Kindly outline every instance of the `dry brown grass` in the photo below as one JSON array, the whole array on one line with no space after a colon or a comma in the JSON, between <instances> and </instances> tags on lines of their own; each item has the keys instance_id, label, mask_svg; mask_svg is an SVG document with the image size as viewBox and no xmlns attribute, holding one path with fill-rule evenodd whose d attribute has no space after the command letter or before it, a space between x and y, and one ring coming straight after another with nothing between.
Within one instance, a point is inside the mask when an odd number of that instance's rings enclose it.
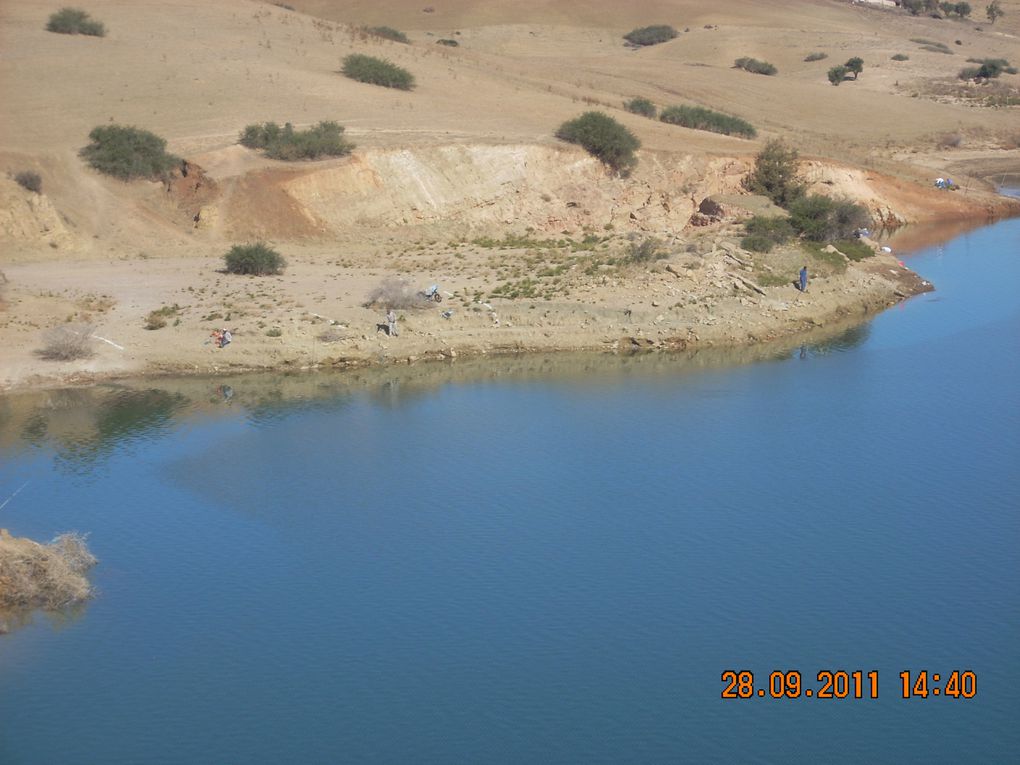
<instances>
[{"instance_id":1,"label":"dry brown grass","mask_svg":"<svg viewBox=\"0 0 1020 765\"><path fill-rule=\"evenodd\" d=\"M77 323L53 328L44 332L43 337L44 346L35 352L42 358L49 360L69 361L91 357L93 353L91 338L96 328L95 324Z\"/></svg>"},{"instance_id":2,"label":"dry brown grass","mask_svg":"<svg viewBox=\"0 0 1020 765\"><path fill-rule=\"evenodd\" d=\"M364 305L365 307L402 309L406 310L426 307L430 304L416 287L408 280L397 277L388 277L380 282L370 293Z\"/></svg>"},{"instance_id":3,"label":"dry brown grass","mask_svg":"<svg viewBox=\"0 0 1020 765\"><path fill-rule=\"evenodd\" d=\"M93 595L93 588L84 574L98 561L87 548L85 537L76 533L62 534L47 544L40 544L28 539L11 537L5 530L0 530L0 609L25 609L40 608L48 610L58 610L86 600Z\"/></svg>"}]
</instances>

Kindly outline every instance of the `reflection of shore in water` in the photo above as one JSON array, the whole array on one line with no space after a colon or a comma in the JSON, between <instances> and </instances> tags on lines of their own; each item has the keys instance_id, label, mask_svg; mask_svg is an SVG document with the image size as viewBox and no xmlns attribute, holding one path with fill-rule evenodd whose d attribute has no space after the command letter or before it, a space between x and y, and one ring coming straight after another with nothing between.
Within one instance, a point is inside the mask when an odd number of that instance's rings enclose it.
<instances>
[{"instance_id":1,"label":"reflection of shore in water","mask_svg":"<svg viewBox=\"0 0 1020 765\"><path fill-rule=\"evenodd\" d=\"M747 347L664 352L654 351L627 355L588 352L483 356L451 361L430 361L412 365L285 373L255 373L226 378L190 377L103 384L92 387L15 394L0 399L0 455L29 447L53 449L59 463L74 470L91 468L126 443L158 440L190 420L243 417L263 427L296 411L347 407L357 395L389 408L405 405L448 385L527 382L536 380L583 389L614 386L633 379L679 385L687 375L759 362L784 360L802 346L810 356L856 347L867 339L868 326L855 319L789 339Z\"/></svg>"},{"instance_id":2,"label":"reflection of shore in water","mask_svg":"<svg viewBox=\"0 0 1020 765\"><path fill-rule=\"evenodd\" d=\"M882 244L890 247L894 254L908 255L935 245L941 245L965 233L988 225L988 220L964 219L955 219L949 221L907 225L884 232L880 238Z\"/></svg>"},{"instance_id":3,"label":"reflection of shore in water","mask_svg":"<svg viewBox=\"0 0 1020 765\"><path fill-rule=\"evenodd\" d=\"M805 359L829 355L835 353L844 353L859 347L865 343L871 334L871 325L869 323L852 327L839 334L818 342L802 344L798 350L798 358Z\"/></svg>"}]
</instances>

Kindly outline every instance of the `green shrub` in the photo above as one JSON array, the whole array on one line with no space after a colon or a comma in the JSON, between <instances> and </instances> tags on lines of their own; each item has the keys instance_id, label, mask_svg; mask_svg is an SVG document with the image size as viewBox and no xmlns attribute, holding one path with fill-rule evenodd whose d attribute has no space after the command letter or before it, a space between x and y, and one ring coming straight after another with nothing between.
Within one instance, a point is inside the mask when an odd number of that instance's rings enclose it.
<instances>
[{"instance_id":1,"label":"green shrub","mask_svg":"<svg viewBox=\"0 0 1020 765\"><path fill-rule=\"evenodd\" d=\"M381 38L408 45L410 41L406 34L389 26L377 26L375 27L368 27L365 31L369 34Z\"/></svg>"},{"instance_id":2,"label":"green shrub","mask_svg":"<svg viewBox=\"0 0 1020 765\"><path fill-rule=\"evenodd\" d=\"M768 253L776 244L770 238L757 235L747 235L741 239L740 243L742 248L749 251L761 253Z\"/></svg>"},{"instance_id":3,"label":"green shrub","mask_svg":"<svg viewBox=\"0 0 1020 765\"><path fill-rule=\"evenodd\" d=\"M814 194L801 197L790 204L790 223L805 239L821 242L852 238L856 229L871 225L870 215L864 207L847 200L835 200L821 195Z\"/></svg>"},{"instance_id":4,"label":"green shrub","mask_svg":"<svg viewBox=\"0 0 1020 765\"><path fill-rule=\"evenodd\" d=\"M14 181L27 190L37 193L41 193L42 181L41 176L37 173L30 171L18 172L14 177Z\"/></svg>"},{"instance_id":5,"label":"green shrub","mask_svg":"<svg viewBox=\"0 0 1020 765\"><path fill-rule=\"evenodd\" d=\"M635 29L625 35L624 38L632 44L642 46L648 46L663 43L676 38L678 34L677 30L668 25L654 25Z\"/></svg>"},{"instance_id":6,"label":"green shrub","mask_svg":"<svg viewBox=\"0 0 1020 765\"><path fill-rule=\"evenodd\" d=\"M713 111L705 108L693 106L672 106L663 110L660 116L661 121L694 129L752 138L756 136L756 130L751 124L740 118Z\"/></svg>"},{"instance_id":7,"label":"green shrub","mask_svg":"<svg viewBox=\"0 0 1020 765\"><path fill-rule=\"evenodd\" d=\"M865 259L874 256L875 252L870 246L858 239L842 239L834 241L833 245L851 260L857 262Z\"/></svg>"},{"instance_id":8,"label":"green shrub","mask_svg":"<svg viewBox=\"0 0 1020 765\"><path fill-rule=\"evenodd\" d=\"M629 101L625 102L624 107L627 111L654 119L657 114L656 106L648 99L639 97L635 97Z\"/></svg>"},{"instance_id":9,"label":"green shrub","mask_svg":"<svg viewBox=\"0 0 1020 765\"><path fill-rule=\"evenodd\" d=\"M769 216L755 216L745 223L745 231L747 235L742 241L742 246L746 249L758 252L769 252L773 247L785 243L796 233L789 220L783 217Z\"/></svg>"},{"instance_id":10,"label":"green shrub","mask_svg":"<svg viewBox=\"0 0 1020 765\"><path fill-rule=\"evenodd\" d=\"M845 65L838 65L829 69L827 75L829 81L835 86L840 85L843 81L847 79L848 70Z\"/></svg>"},{"instance_id":11,"label":"green shrub","mask_svg":"<svg viewBox=\"0 0 1020 765\"><path fill-rule=\"evenodd\" d=\"M734 67L753 73L771 76L777 74L777 68L770 63L747 57L742 57L735 60Z\"/></svg>"},{"instance_id":12,"label":"green shrub","mask_svg":"<svg viewBox=\"0 0 1020 765\"><path fill-rule=\"evenodd\" d=\"M77 34L101 37L105 36L105 27L101 22L91 19L88 13L82 10L73 8L64 8L50 15L46 28L47 31L64 34Z\"/></svg>"},{"instance_id":13,"label":"green shrub","mask_svg":"<svg viewBox=\"0 0 1020 765\"><path fill-rule=\"evenodd\" d=\"M226 272L235 274L270 275L282 273L286 265L285 259L277 252L263 243L258 243L249 245L234 245L224 257Z\"/></svg>"},{"instance_id":14,"label":"green shrub","mask_svg":"<svg viewBox=\"0 0 1020 765\"><path fill-rule=\"evenodd\" d=\"M96 170L121 179L165 177L173 167L180 162L179 158L166 152L166 141L151 132L130 126L107 125L94 128L89 135L91 143L80 151L80 155Z\"/></svg>"},{"instance_id":15,"label":"green shrub","mask_svg":"<svg viewBox=\"0 0 1020 765\"><path fill-rule=\"evenodd\" d=\"M175 304L172 306L164 306L159 309L155 309L148 314L144 326L145 330L157 330L163 328L167 325L167 318L176 317L181 311L180 306Z\"/></svg>"},{"instance_id":16,"label":"green shrub","mask_svg":"<svg viewBox=\"0 0 1020 765\"><path fill-rule=\"evenodd\" d=\"M408 71L386 60L361 54L350 54L343 61L342 73L349 78L366 83L404 90L411 90L415 83L414 76Z\"/></svg>"},{"instance_id":17,"label":"green shrub","mask_svg":"<svg viewBox=\"0 0 1020 765\"><path fill-rule=\"evenodd\" d=\"M345 156L353 150L354 145L344 140L343 136L344 128L333 121L325 121L305 130L295 130L291 123L286 123L282 128L274 122L247 125L238 140L245 147L265 150L266 156L275 159L290 161L306 159L315 159L322 156Z\"/></svg>"},{"instance_id":18,"label":"green shrub","mask_svg":"<svg viewBox=\"0 0 1020 765\"><path fill-rule=\"evenodd\" d=\"M634 153L640 146L640 141L624 126L604 113L593 111L589 111L574 119L563 123L556 132L556 137L567 142L578 144L609 167L620 173L626 173L636 165L637 161Z\"/></svg>"},{"instance_id":19,"label":"green shrub","mask_svg":"<svg viewBox=\"0 0 1020 765\"><path fill-rule=\"evenodd\" d=\"M947 54L952 55L952 51L946 44L925 38L911 38L910 41L916 43L921 46L922 50Z\"/></svg>"},{"instance_id":20,"label":"green shrub","mask_svg":"<svg viewBox=\"0 0 1020 765\"><path fill-rule=\"evenodd\" d=\"M650 262L668 257L668 253L664 250L663 243L659 240L653 237L649 237L639 243L635 241L631 243L627 255L627 260L637 263L643 263Z\"/></svg>"},{"instance_id":21,"label":"green shrub","mask_svg":"<svg viewBox=\"0 0 1020 765\"><path fill-rule=\"evenodd\" d=\"M804 194L804 186L799 174L799 156L797 151L780 140L769 140L756 157L754 168L744 181L744 186L753 193L765 195L776 204L785 208Z\"/></svg>"},{"instance_id":22,"label":"green shrub","mask_svg":"<svg viewBox=\"0 0 1020 765\"><path fill-rule=\"evenodd\" d=\"M991 58L983 59L977 59L969 58L969 62L981 64L977 67L968 67L961 70L959 74L959 78L964 80L971 79L993 79L998 77L1004 72L1012 74L1016 74L1016 68L1010 66L1008 60Z\"/></svg>"},{"instance_id":23,"label":"green shrub","mask_svg":"<svg viewBox=\"0 0 1020 765\"><path fill-rule=\"evenodd\" d=\"M828 58L828 54L824 52L813 52L807 55L804 59L805 62L812 62L822 60Z\"/></svg>"},{"instance_id":24,"label":"green shrub","mask_svg":"<svg viewBox=\"0 0 1020 765\"><path fill-rule=\"evenodd\" d=\"M901 53L897 53L890 58L895 61L905 61L909 60L909 56Z\"/></svg>"}]
</instances>

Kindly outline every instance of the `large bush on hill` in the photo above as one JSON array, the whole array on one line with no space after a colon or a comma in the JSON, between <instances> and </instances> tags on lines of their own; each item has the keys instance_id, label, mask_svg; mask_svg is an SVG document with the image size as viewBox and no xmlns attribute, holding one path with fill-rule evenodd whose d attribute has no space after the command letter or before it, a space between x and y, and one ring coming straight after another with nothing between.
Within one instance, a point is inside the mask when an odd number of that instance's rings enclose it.
<instances>
[{"instance_id":1,"label":"large bush on hill","mask_svg":"<svg viewBox=\"0 0 1020 765\"><path fill-rule=\"evenodd\" d=\"M556 137L562 140L580 145L616 172L626 173L636 165L637 159L634 153L640 146L640 141L624 126L604 113L591 111L562 124L556 132Z\"/></svg>"},{"instance_id":2,"label":"large bush on hill","mask_svg":"<svg viewBox=\"0 0 1020 765\"><path fill-rule=\"evenodd\" d=\"M224 256L226 272L235 274L270 275L282 273L286 265L285 259L277 252L263 243L245 245L235 245Z\"/></svg>"},{"instance_id":3,"label":"large bush on hill","mask_svg":"<svg viewBox=\"0 0 1020 765\"><path fill-rule=\"evenodd\" d=\"M751 192L767 196L776 204L784 208L804 194L804 186L799 174L799 156L796 150L777 139L769 140L756 157L754 168L744 181L745 187Z\"/></svg>"},{"instance_id":4,"label":"large bush on hill","mask_svg":"<svg viewBox=\"0 0 1020 765\"><path fill-rule=\"evenodd\" d=\"M625 40L635 45L646 46L653 45L669 41L677 37L678 33L672 26L666 25L654 25L635 29L623 36Z\"/></svg>"},{"instance_id":5,"label":"large bush on hill","mask_svg":"<svg viewBox=\"0 0 1020 765\"><path fill-rule=\"evenodd\" d=\"M740 118L697 106L672 106L663 110L660 115L661 121L694 129L752 138L756 136L756 130L751 124Z\"/></svg>"},{"instance_id":6,"label":"large bush on hill","mask_svg":"<svg viewBox=\"0 0 1020 765\"><path fill-rule=\"evenodd\" d=\"M366 83L404 90L411 90L415 83L414 76L408 71L386 60L362 54L350 54L343 61L342 73L349 78Z\"/></svg>"},{"instance_id":7,"label":"large bush on hill","mask_svg":"<svg viewBox=\"0 0 1020 765\"><path fill-rule=\"evenodd\" d=\"M344 140L343 136L344 128L333 121L325 121L305 130L296 130L291 123L286 123L282 128L274 122L248 125L240 135L239 142L246 147L265 150L266 156L276 159L289 161L305 159L315 159L322 156L345 156L353 150L354 145Z\"/></svg>"},{"instance_id":8,"label":"large bush on hill","mask_svg":"<svg viewBox=\"0 0 1020 765\"><path fill-rule=\"evenodd\" d=\"M103 23L90 18L88 13L79 9L65 7L51 15L46 26L47 31L64 34L77 34L101 37L105 36L105 27Z\"/></svg>"},{"instance_id":9,"label":"large bush on hill","mask_svg":"<svg viewBox=\"0 0 1020 765\"><path fill-rule=\"evenodd\" d=\"M180 162L179 158L165 151L166 141L151 132L130 126L108 125L94 128L89 135L91 143L80 151L80 155L94 168L100 172L126 180L134 178L153 178L165 176L172 168Z\"/></svg>"},{"instance_id":10,"label":"large bush on hill","mask_svg":"<svg viewBox=\"0 0 1020 765\"><path fill-rule=\"evenodd\" d=\"M789 207L791 225L805 238L813 241L822 242L853 238L857 229L871 225L871 216L863 206L847 200L835 200L815 193L797 198Z\"/></svg>"}]
</instances>

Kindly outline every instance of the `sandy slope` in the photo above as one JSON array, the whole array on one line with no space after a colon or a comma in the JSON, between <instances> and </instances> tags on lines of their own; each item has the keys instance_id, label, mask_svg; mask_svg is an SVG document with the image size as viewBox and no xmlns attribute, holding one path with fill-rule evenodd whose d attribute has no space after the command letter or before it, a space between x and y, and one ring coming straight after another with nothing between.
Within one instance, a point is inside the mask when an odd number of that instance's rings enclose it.
<instances>
[{"instance_id":1,"label":"sandy slope","mask_svg":"<svg viewBox=\"0 0 1020 765\"><path fill-rule=\"evenodd\" d=\"M486 294L509 278L491 266L492 252L458 250L459 241L533 228L537 237L614 235L609 247L622 251L627 233L670 240L678 266L688 244L707 256L719 249L687 226L693 209L708 194L734 194L760 143L674 127L623 112L622 100L640 94L661 105L690 102L741 115L758 127L762 139L780 135L800 147L816 190L855 197L889 221L983 216L1005 212L980 180L1020 165L1018 108L991 109L926 97L931 81L952 78L968 56L997 56L1020 62L1020 2L1004 2L1008 16L996 25L917 18L830 0L611 3L537 0L512 3L459 0L437 4L394 0L341 2L292 0L295 11L252 0L187 3L93 0L87 9L110 30L104 39L59 36L43 30L51 5L34 0L6 0L0 8L0 171L36 170L44 177L41 197L0 176L0 270L6 272L6 310L0 310L0 359L7 384L47 375L209 364L200 343L212 324L189 310L174 331L146 332L139 327L148 311L182 301L181 290L207 288L205 316L246 298L214 271L218 256L232 242L269 237L296 263L266 308L246 307L264 323L301 321L295 310L338 301L351 328L350 358L403 357L454 346L601 347L637 330L663 337L691 326L686 313L659 327L657 310L624 330L568 332L582 306L576 293L553 312L561 321L528 322L518 304L502 310L521 313L516 333L490 327L437 321L397 352L359 341L377 318L357 306L385 273L405 273L418 284L439 280ZM167 137L171 149L204 170L202 187L141 181L125 184L96 175L76 157L92 127L111 122L139 125ZM235 144L244 124L265 120L306 124L337 119L359 147L351 158L293 165L271 162ZM556 125L590 107L609 111L642 138L641 162L632 179L613 178L582 152L552 138ZM44 364L33 356L41 329L88 313L96 297L110 294L113 301L101 321L130 350L77 365ZM415 72L419 86L408 94L352 82L337 74L342 58L353 51L385 56ZM243 366L314 362L339 355L289 332L272 342L260 338ZM764 332L786 332L803 320L885 302L896 288L891 281L873 295L848 276L833 304L809 303L795 322L777 321ZM638 270L611 289L589 284L597 311L624 311L647 302L650 275ZM677 40L651 49L628 50L619 36L636 25L667 22L683 31ZM754 334L748 306L737 301L725 318L733 331L699 330L719 343ZM854 54L866 59L862 78L834 89L825 79L826 68ZM413 37L410 46L365 37L356 27L365 23L398 26ZM777 64L779 77L763 77L732 69L733 58L750 55ZM966 193L934 192L929 179L952 172L966 186ZM912 36L944 41L953 55L922 51ZM739 232L716 225L708 236L731 242ZM829 53L823 62L802 61L814 49ZM458 49L435 45L440 36L459 40ZM898 51L911 55L904 63L889 60ZM527 251L504 254L524 263ZM252 325L248 340L266 329Z\"/></svg>"}]
</instances>

